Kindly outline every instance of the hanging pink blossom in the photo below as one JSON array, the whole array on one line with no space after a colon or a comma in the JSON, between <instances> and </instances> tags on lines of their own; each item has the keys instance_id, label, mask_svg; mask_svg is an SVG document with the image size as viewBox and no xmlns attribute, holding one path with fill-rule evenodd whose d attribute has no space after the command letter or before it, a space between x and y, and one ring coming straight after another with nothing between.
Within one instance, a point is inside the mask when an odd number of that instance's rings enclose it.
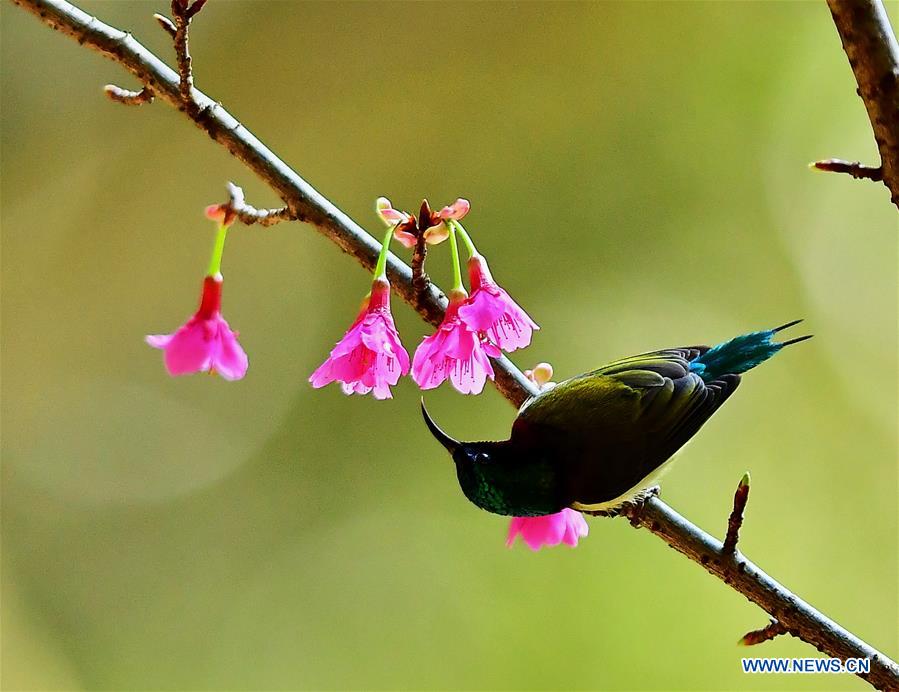
<instances>
[{"instance_id":1,"label":"hanging pink blossom","mask_svg":"<svg viewBox=\"0 0 899 692\"><path fill-rule=\"evenodd\" d=\"M472 293L467 302L459 308L459 316L471 330L486 334L488 338L502 349L510 352L530 344L533 330L540 328L522 308L518 306L505 290L498 286L493 279L484 256L475 253L468 261L469 276Z\"/></svg>"},{"instance_id":2,"label":"hanging pink blossom","mask_svg":"<svg viewBox=\"0 0 899 692\"><path fill-rule=\"evenodd\" d=\"M400 377L409 372L410 363L408 354L402 345L390 311L390 285L384 278L373 281L370 297L351 327L330 353L328 357L309 379L313 387L319 388L338 380L345 394L367 394L371 392L376 399L392 398L390 386L396 385Z\"/></svg>"},{"instance_id":3,"label":"hanging pink blossom","mask_svg":"<svg viewBox=\"0 0 899 692\"><path fill-rule=\"evenodd\" d=\"M563 543L572 547L577 547L579 538L587 536L588 532L588 526L582 514L567 507L560 512L550 515L531 517L515 517L511 520L506 543L507 547L512 547L516 538L519 534L530 549L536 551L545 546L553 546Z\"/></svg>"},{"instance_id":4,"label":"hanging pink blossom","mask_svg":"<svg viewBox=\"0 0 899 692\"><path fill-rule=\"evenodd\" d=\"M238 342L236 332L232 331L227 322L221 315L221 302L222 280L220 275L205 277L200 307L194 316L174 333L166 335L147 335L146 342L151 346L164 351L164 362L169 374L174 376L203 371L217 373L227 380L237 380L243 378L248 368L248 358Z\"/></svg>"},{"instance_id":5,"label":"hanging pink blossom","mask_svg":"<svg viewBox=\"0 0 899 692\"><path fill-rule=\"evenodd\" d=\"M424 390L435 388L448 378L457 390L464 394L478 394L482 391L487 378L494 380L494 373L489 357L500 357L500 351L496 346L470 330L460 319L458 312L466 297L465 291L452 291L443 321L435 333L425 338L414 354L412 372L413 379Z\"/></svg>"}]
</instances>

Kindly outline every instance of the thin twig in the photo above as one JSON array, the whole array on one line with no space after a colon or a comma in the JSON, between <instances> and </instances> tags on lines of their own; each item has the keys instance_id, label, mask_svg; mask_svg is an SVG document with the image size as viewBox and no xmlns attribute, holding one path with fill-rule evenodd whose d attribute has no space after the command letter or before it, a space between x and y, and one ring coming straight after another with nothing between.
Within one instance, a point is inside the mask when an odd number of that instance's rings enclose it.
<instances>
[{"instance_id":1,"label":"thin twig","mask_svg":"<svg viewBox=\"0 0 899 692\"><path fill-rule=\"evenodd\" d=\"M194 87L191 56L189 50L189 29L192 18L202 7L205 1L197 0L192 7L186 0L171 0L171 10L174 21L175 31L173 38L179 76L179 93L183 106L193 118L199 108L193 96Z\"/></svg>"},{"instance_id":2,"label":"thin twig","mask_svg":"<svg viewBox=\"0 0 899 692\"><path fill-rule=\"evenodd\" d=\"M644 504L627 509L632 522L647 529L721 579L783 623L800 638L831 656L871 658L871 673L859 675L880 689L899 689L899 667L894 662L817 611L742 557L723 555L722 545L657 498L651 496ZM224 146L282 198L296 219L306 221L369 269L374 268L381 245L280 159L220 105L195 88L194 95L199 111L188 116L210 137ZM39 17L44 23L72 37L84 45L116 61L149 86L159 98L183 110L179 75L131 36L105 24L63 0L11 0ZM390 253L386 269L393 289L429 323L439 325L446 306L445 296L432 284L419 296L413 284L411 268ZM536 387L504 356L494 361L497 389L516 407L538 392Z\"/></svg>"},{"instance_id":3,"label":"thin twig","mask_svg":"<svg viewBox=\"0 0 899 692\"><path fill-rule=\"evenodd\" d=\"M187 8L186 15L187 13L188 18L191 18L197 14L203 7L206 4L207 0L195 0L191 6Z\"/></svg>"},{"instance_id":4,"label":"thin twig","mask_svg":"<svg viewBox=\"0 0 899 692\"><path fill-rule=\"evenodd\" d=\"M168 18L161 14L154 14L153 17L168 34L174 39L176 35L177 29L174 23Z\"/></svg>"},{"instance_id":5,"label":"thin twig","mask_svg":"<svg viewBox=\"0 0 899 692\"><path fill-rule=\"evenodd\" d=\"M773 639L780 635L788 633L788 629L778 620L773 620L766 627L748 632L738 641L738 645L745 646L754 646Z\"/></svg>"},{"instance_id":6,"label":"thin twig","mask_svg":"<svg viewBox=\"0 0 899 692\"><path fill-rule=\"evenodd\" d=\"M257 224L263 226L271 226L284 221L289 221L294 219L289 209L285 207L274 209L258 209L246 203L243 189L230 181L227 185L229 193L229 201L227 205L228 210L235 215L245 225Z\"/></svg>"},{"instance_id":7,"label":"thin twig","mask_svg":"<svg viewBox=\"0 0 899 692\"><path fill-rule=\"evenodd\" d=\"M414 247L410 261L413 285L418 293L423 293L431 281L424 268L427 252L427 245L425 235L421 233L416 239L416 243Z\"/></svg>"},{"instance_id":8,"label":"thin twig","mask_svg":"<svg viewBox=\"0 0 899 692\"><path fill-rule=\"evenodd\" d=\"M422 202L416 222L417 226L416 239L410 262L412 274L412 284L416 294L416 299L424 295L430 285L430 279L424 269L427 253L427 245L426 232L431 225L433 213L426 198Z\"/></svg>"},{"instance_id":9,"label":"thin twig","mask_svg":"<svg viewBox=\"0 0 899 692\"><path fill-rule=\"evenodd\" d=\"M809 166L815 169L827 172L843 173L851 176L856 179L866 179L874 181L882 182L883 178L883 172L881 167L871 167L857 162L852 162L839 159L827 159L814 162Z\"/></svg>"},{"instance_id":10,"label":"thin twig","mask_svg":"<svg viewBox=\"0 0 899 692\"><path fill-rule=\"evenodd\" d=\"M742 478L735 492L733 503L733 508L728 520L728 526L722 550L724 554L733 554L736 550L737 543L739 538L739 532L743 522L745 506L748 500L750 485L750 475L747 471Z\"/></svg>"},{"instance_id":11,"label":"thin twig","mask_svg":"<svg viewBox=\"0 0 899 692\"><path fill-rule=\"evenodd\" d=\"M154 97L152 92L148 87L144 87L138 91L134 91L125 89L113 84L108 84L104 86L104 91L109 98L114 101L126 105L141 105L145 103L151 103Z\"/></svg>"},{"instance_id":12,"label":"thin twig","mask_svg":"<svg viewBox=\"0 0 899 692\"><path fill-rule=\"evenodd\" d=\"M881 180L890 191L892 202L899 208L899 46L881 0L826 0L858 85L858 93L864 102L881 158Z\"/></svg>"}]
</instances>

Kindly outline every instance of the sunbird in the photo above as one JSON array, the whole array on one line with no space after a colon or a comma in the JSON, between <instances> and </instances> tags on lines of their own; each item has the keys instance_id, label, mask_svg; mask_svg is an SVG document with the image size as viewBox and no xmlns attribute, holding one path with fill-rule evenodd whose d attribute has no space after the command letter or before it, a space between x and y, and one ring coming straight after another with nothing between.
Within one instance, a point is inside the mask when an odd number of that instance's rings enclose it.
<instances>
[{"instance_id":1,"label":"sunbird","mask_svg":"<svg viewBox=\"0 0 899 692\"><path fill-rule=\"evenodd\" d=\"M798 319L776 328L742 335L713 347L699 346L663 349L625 358L562 382L523 403L507 441L458 442L441 430L429 415L422 400L422 414L431 433L452 454L462 492L474 505L494 514L529 517L553 514L567 508L590 513L612 513L625 502L637 500L653 486L672 458L739 386L742 374L772 357L784 347L810 338L811 334L781 342L774 341L775 334L802 321Z\"/></svg>"}]
</instances>

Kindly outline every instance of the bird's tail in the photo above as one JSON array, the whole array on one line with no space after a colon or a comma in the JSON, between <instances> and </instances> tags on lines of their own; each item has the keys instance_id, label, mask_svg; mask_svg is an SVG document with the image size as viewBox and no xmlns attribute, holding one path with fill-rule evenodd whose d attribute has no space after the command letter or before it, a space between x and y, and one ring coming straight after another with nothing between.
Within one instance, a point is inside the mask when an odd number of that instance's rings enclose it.
<instances>
[{"instance_id":1,"label":"bird's tail","mask_svg":"<svg viewBox=\"0 0 899 692\"><path fill-rule=\"evenodd\" d=\"M742 335L709 349L690 362L690 370L697 373L704 381L711 381L727 374L738 374L747 371L772 357L785 346L797 343L809 339L813 335L808 335L781 342L777 342L773 340L775 334L797 324L803 320L794 320L776 328Z\"/></svg>"}]
</instances>

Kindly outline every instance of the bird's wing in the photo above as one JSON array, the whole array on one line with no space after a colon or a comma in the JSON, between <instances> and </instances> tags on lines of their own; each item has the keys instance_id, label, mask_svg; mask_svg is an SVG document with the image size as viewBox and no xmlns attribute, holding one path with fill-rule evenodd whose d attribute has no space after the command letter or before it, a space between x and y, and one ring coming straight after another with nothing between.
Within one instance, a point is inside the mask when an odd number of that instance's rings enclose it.
<instances>
[{"instance_id":1,"label":"bird's wing","mask_svg":"<svg viewBox=\"0 0 899 692\"><path fill-rule=\"evenodd\" d=\"M705 347L686 347L652 352L624 359L564 382L537 397L523 407L513 429L513 439L541 441L551 440L547 447L559 449L560 471L564 473L572 503L584 506L601 504L637 488L690 439L737 387L740 381L739 376L729 375L707 383L689 369L689 361L704 351Z\"/></svg>"}]
</instances>

